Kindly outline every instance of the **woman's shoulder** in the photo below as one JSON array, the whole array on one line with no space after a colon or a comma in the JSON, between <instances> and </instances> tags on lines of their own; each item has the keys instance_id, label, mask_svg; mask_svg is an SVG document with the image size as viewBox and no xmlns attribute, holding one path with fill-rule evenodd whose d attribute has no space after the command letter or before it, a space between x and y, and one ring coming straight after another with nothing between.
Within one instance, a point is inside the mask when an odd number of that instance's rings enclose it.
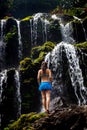
<instances>
[{"instance_id":1,"label":"woman's shoulder","mask_svg":"<svg viewBox=\"0 0 87 130\"><path fill-rule=\"evenodd\" d=\"M48 68L46 69L48 73L49 72L52 71Z\"/></svg>"},{"instance_id":2,"label":"woman's shoulder","mask_svg":"<svg viewBox=\"0 0 87 130\"><path fill-rule=\"evenodd\" d=\"M42 69L39 69L38 72L42 72Z\"/></svg>"}]
</instances>

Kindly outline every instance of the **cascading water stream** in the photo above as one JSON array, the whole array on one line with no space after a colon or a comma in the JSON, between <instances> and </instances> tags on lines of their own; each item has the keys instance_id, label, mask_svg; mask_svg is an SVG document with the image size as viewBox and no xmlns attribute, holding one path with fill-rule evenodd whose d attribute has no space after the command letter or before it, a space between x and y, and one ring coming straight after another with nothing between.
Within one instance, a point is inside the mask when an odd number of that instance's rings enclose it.
<instances>
[{"instance_id":1,"label":"cascading water stream","mask_svg":"<svg viewBox=\"0 0 87 130\"><path fill-rule=\"evenodd\" d=\"M54 14L50 17L54 20L59 20L61 24L61 18L57 17L56 14Z\"/></svg>"},{"instance_id":2,"label":"cascading water stream","mask_svg":"<svg viewBox=\"0 0 87 130\"><path fill-rule=\"evenodd\" d=\"M54 101L55 97L57 97L59 92L62 93L62 87L60 86L64 85L59 83L62 81L62 71L63 73L62 64L60 64L64 62L62 62L62 58L63 50L66 54L66 55L68 62L69 66L68 68L68 72L70 76L72 87L73 87L75 96L76 96L78 105L81 105L86 104L87 92L87 91L84 85L84 80L82 75L82 71L79 64L79 59L76 53L76 49L75 48L71 43L74 43L74 40L72 36L72 30L71 23L68 23L64 26L61 22L60 27L61 25L61 31L63 38L63 42L60 43L56 45L54 49L53 48L52 52L48 53L45 58L45 61L49 62L48 63L49 68L51 68L53 73L53 82L52 84L54 89L52 93L53 95L53 99Z\"/></svg>"},{"instance_id":3,"label":"cascading water stream","mask_svg":"<svg viewBox=\"0 0 87 130\"><path fill-rule=\"evenodd\" d=\"M72 23L70 23L72 22L68 23L65 25L62 23L60 23L61 31L62 35L62 39L63 41L68 43L71 44L75 43L75 39L74 41L72 33L73 32Z\"/></svg>"},{"instance_id":4,"label":"cascading water stream","mask_svg":"<svg viewBox=\"0 0 87 130\"><path fill-rule=\"evenodd\" d=\"M43 30L42 29L43 32L43 43L47 42L47 32L49 29L49 25L50 25L49 21L45 18L45 20L42 20L43 26L42 24Z\"/></svg>"},{"instance_id":5,"label":"cascading water stream","mask_svg":"<svg viewBox=\"0 0 87 130\"><path fill-rule=\"evenodd\" d=\"M1 22L1 34L0 38L1 36L0 41L4 42L3 41L3 38L4 34L3 30L5 23L6 25L6 20L2 19Z\"/></svg>"},{"instance_id":6,"label":"cascading water stream","mask_svg":"<svg viewBox=\"0 0 87 130\"><path fill-rule=\"evenodd\" d=\"M60 43L55 47L51 53L47 53L49 54L45 57L45 59L48 63L51 68L54 75L53 76L54 78L52 86L53 85L55 89L55 91L53 95L55 95L55 92L59 91L60 92L62 91L61 84L60 86L60 81L62 81L62 67L61 69L62 65L60 59L62 60L62 54L60 53L63 53L61 48L64 48L63 52L64 50L65 52L68 60L69 66L69 68L68 69L72 85L73 86L75 95L77 98L78 105L81 105L86 104L87 91L84 85L84 82L81 69L80 70L79 60L76 54L76 51L73 45L65 43L66 42L62 42Z\"/></svg>"},{"instance_id":7,"label":"cascading water stream","mask_svg":"<svg viewBox=\"0 0 87 130\"><path fill-rule=\"evenodd\" d=\"M53 89L51 93L51 98L52 96L51 101L50 110L53 110L55 108L55 104L60 100L60 97L62 97L63 92L62 88L63 90L62 78L62 74L63 70L62 65L62 48L63 46L62 41L61 43L56 45L54 49L53 49L51 53L50 51L47 55L46 54L45 61L48 62L48 69L49 67L52 71L53 79L52 83ZM63 104L61 100L60 106L61 105Z\"/></svg>"},{"instance_id":8,"label":"cascading water stream","mask_svg":"<svg viewBox=\"0 0 87 130\"><path fill-rule=\"evenodd\" d=\"M65 44L64 42L64 46L66 53L66 54L69 64L69 74L71 78L72 86L74 87L74 91L78 101L78 105L81 105L86 104L86 97L84 96L87 96L87 91L84 85L84 82L81 69L80 68L79 62L79 58L77 57L75 47L69 44Z\"/></svg>"},{"instance_id":9,"label":"cascading water stream","mask_svg":"<svg viewBox=\"0 0 87 130\"><path fill-rule=\"evenodd\" d=\"M6 20L3 20L2 18L1 23L1 29L0 42L0 68L3 69L5 65L5 51L6 43L4 41L4 34L3 30L6 23Z\"/></svg>"},{"instance_id":10,"label":"cascading water stream","mask_svg":"<svg viewBox=\"0 0 87 130\"><path fill-rule=\"evenodd\" d=\"M16 86L15 84L16 89L16 93L15 98L16 101L15 101L17 105L17 119L21 114L21 100L20 87L20 80L19 71L17 70L15 70L15 76L14 74L15 82Z\"/></svg>"},{"instance_id":11,"label":"cascading water stream","mask_svg":"<svg viewBox=\"0 0 87 130\"><path fill-rule=\"evenodd\" d=\"M37 31L38 19L40 19L42 15L42 13L38 13L34 15L33 20L31 26L31 38L32 44L31 42L32 46L34 45L37 45Z\"/></svg>"},{"instance_id":12,"label":"cascading water stream","mask_svg":"<svg viewBox=\"0 0 87 130\"><path fill-rule=\"evenodd\" d=\"M37 35L38 31L38 22L41 22L41 27L42 25L41 30L43 32L41 32L43 36L43 40L42 41L43 43L47 41L47 31L48 33L50 23L49 22L45 17L44 19L43 13L38 13L34 15L33 19L30 19L31 35L31 42L32 46L36 46L38 43L37 44L37 39L38 35L37 37L38 33Z\"/></svg>"},{"instance_id":13,"label":"cascading water stream","mask_svg":"<svg viewBox=\"0 0 87 130\"><path fill-rule=\"evenodd\" d=\"M2 102L2 98L3 88L3 83L6 83L7 81L7 70L3 70L5 71L0 72L0 106ZM0 128L1 126L1 118L2 114L0 112Z\"/></svg>"},{"instance_id":14,"label":"cascading water stream","mask_svg":"<svg viewBox=\"0 0 87 130\"><path fill-rule=\"evenodd\" d=\"M53 82L52 83L54 87L55 85L55 89L57 93L57 90L61 92L61 88L60 81L55 79L57 79L57 78L61 80L62 76L62 70L63 72L62 67L62 43L59 44L57 44L57 45L53 50L53 51L47 54L45 58L45 61L49 62L48 63L48 67L52 69L53 75Z\"/></svg>"},{"instance_id":15,"label":"cascading water stream","mask_svg":"<svg viewBox=\"0 0 87 130\"><path fill-rule=\"evenodd\" d=\"M21 36L20 25L20 21L16 20L17 24L18 32L18 37L19 47L18 51L19 49L19 60L23 59L22 58L22 43Z\"/></svg>"}]
</instances>

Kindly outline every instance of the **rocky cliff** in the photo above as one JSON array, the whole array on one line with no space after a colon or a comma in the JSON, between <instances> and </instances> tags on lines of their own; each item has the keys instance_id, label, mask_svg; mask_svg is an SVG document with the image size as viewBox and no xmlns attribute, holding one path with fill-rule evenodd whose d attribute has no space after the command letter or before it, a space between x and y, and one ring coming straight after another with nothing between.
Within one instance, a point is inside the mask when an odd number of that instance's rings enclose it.
<instances>
[{"instance_id":1,"label":"rocky cliff","mask_svg":"<svg viewBox=\"0 0 87 130\"><path fill-rule=\"evenodd\" d=\"M49 115L42 113L36 114L38 113L32 113L24 115L23 115L18 119L19 120L15 122L11 125L10 125L8 130L62 130L60 129L65 130L65 129L68 130L86 130L87 128L87 106L71 106L67 107L58 108L60 107L58 107L52 111Z\"/></svg>"}]
</instances>

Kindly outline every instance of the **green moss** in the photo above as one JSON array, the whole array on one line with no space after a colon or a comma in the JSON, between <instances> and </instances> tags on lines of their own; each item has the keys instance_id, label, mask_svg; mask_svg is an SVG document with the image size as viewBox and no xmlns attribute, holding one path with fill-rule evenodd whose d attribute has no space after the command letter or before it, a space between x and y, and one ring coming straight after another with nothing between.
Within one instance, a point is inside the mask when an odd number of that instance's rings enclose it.
<instances>
[{"instance_id":1,"label":"green moss","mask_svg":"<svg viewBox=\"0 0 87 130\"><path fill-rule=\"evenodd\" d=\"M20 21L28 21L34 17L32 16L28 16L24 18Z\"/></svg>"},{"instance_id":2,"label":"green moss","mask_svg":"<svg viewBox=\"0 0 87 130\"><path fill-rule=\"evenodd\" d=\"M48 47L48 51L51 51L54 47L55 45L56 44L50 41L49 41L45 43L44 42L44 47Z\"/></svg>"},{"instance_id":3,"label":"green moss","mask_svg":"<svg viewBox=\"0 0 87 130\"><path fill-rule=\"evenodd\" d=\"M54 48L55 45L56 44L50 41L49 41L45 43L44 44L44 45L36 47L33 48L31 53L31 57L34 59L40 58L38 57L40 56L41 57L42 54L42 58L44 56Z\"/></svg>"},{"instance_id":4,"label":"green moss","mask_svg":"<svg viewBox=\"0 0 87 130\"><path fill-rule=\"evenodd\" d=\"M82 49L87 49L87 42L83 42L83 43L76 44L73 46L77 46L75 47Z\"/></svg>"},{"instance_id":5,"label":"green moss","mask_svg":"<svg viewBox=\"0 0 87 130\"><path fill-rule=\"evenodd\" d=\"M58 8L56 8L50 13L55 14L64 14L62 15L66 14L64 15L75 16L79 16L84 12L84 8L80 8L79 6L79 8L75 8L65 9L58 6L56 7Z\"/></svg>"},{"instance_id":6,"label":"green moss","mask_svg":"<svg viewBox=\"0 0 87 130\"><path fill-rule=\"evenodd\" d=\"M8 20L9 19L14 19L14 17L5 16L4 19Z\"/></svg>"},{"instance_id":7,"label":"green moss","mask_svg":"<svg viewBox=\"0 0 87 130\"><path fill-rule=\"evenodd\" d=\"M32 123L33 123L37 120L46 116L46 114L44 113L38 113L40 114L33 112L32 113L26 114L22 114L21 117L16 121L12 123L14 124L10 124L7 129L6 127L4 130L22 130L26 129L27 126L27 130L31 129L32 130L33 130Z\"/></svg>"},{"instance_id":8,"label":"green moss","mask_svg":"<svg viewBox=\"0 0 87 130\"><path fill-rule=\"evenodd\" d=\"M41 61L45 60L44 59L44 57L40 57L34 60L34 66L36 66L37 64L37 67L39 63L40 65Z\"/></svg>"},{"instance_id":9,"label":"green moss","mask_svg":"<svg viewBox=\"0 0 87 130\"><path fill-rule=\"evenodd\" d=\"M26 79L25 78L24 83L31 83L33 80L33 78L28 78L30 79Z\"/></svg>"},{"instance_id":10,"label":"green moss","mask_svg":"<svg viewBox=\"0 0 87 130\"><path fill-rule=\"evenodd\" d=\"M82 14L80 13L82 13L84 9L82 8L71 8L73 9L68 9L67 13L72 16L75 16L73 15L78 16Z\"/></svg>"},{"instance_id":11,"label":"green moss","mask_svg":"<svg viewBox=\"0 0 87 130\"><path fill-rule=\"evenodd\" d=\"M20 70L23 70L21 71L26 70L28 70L26 69L31 68L32 64L31 58L26 57L24 60L20 61Z\"/></svg>"},{"instance_id":12,"label":"green moss","mask_svg":"<svg viewBox=\"0 0 87 130\"><path fill-rule=\"evenodd\" d=\"M3 129L5 130L9 130L9 128L7 127L5 128Z\"/></svg>"},{"instance_id":13,"label":"green moss","mask_svg":"<svg viewBox=\"0 0 87 130\"><path fill-rule=\"evenodd\" d=\"M14 25L12 29L6 34L5 39L6 43L9 43L10 40L14 38L14 37L17 33L16 26Z\"/></svg>"},{"instance_id":14,"label":"green moss","mask_svg":"<svg viewBox=\"0 0 87 130\"><path fill-rule=\"evenodd\" d=\"M44 52L40 52L39 57L41 58L45 56L47 54Z\"/></svg>"},{"instance_id":15,"label":"green moss","mask_svg":"<svg viewBox=\"0 0 87 130\"><path fill-rule=\"evenodd\" d=\"M8 41L8 40L12 38L15 34L15 32L10 33L12 32L8 32L5 39L7 43Z\"/></svg>"}]
</instances>

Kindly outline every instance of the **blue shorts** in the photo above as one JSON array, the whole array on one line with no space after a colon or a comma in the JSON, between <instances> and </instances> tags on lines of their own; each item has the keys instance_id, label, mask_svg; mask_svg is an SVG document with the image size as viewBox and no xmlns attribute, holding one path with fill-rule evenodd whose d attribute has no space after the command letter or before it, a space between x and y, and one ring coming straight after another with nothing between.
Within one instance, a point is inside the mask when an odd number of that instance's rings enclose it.
<instances>
[{"instance_id":1,"label":"blue shorts","mask_svg":"<svg viewBox=\"0 0 87 130\"><path fill-rule=\"evenodd\" d=\"M52 86L50 82L41 82L39 88L40 91L45 90L52 90Z\"/></svg>"}]
</instances>

